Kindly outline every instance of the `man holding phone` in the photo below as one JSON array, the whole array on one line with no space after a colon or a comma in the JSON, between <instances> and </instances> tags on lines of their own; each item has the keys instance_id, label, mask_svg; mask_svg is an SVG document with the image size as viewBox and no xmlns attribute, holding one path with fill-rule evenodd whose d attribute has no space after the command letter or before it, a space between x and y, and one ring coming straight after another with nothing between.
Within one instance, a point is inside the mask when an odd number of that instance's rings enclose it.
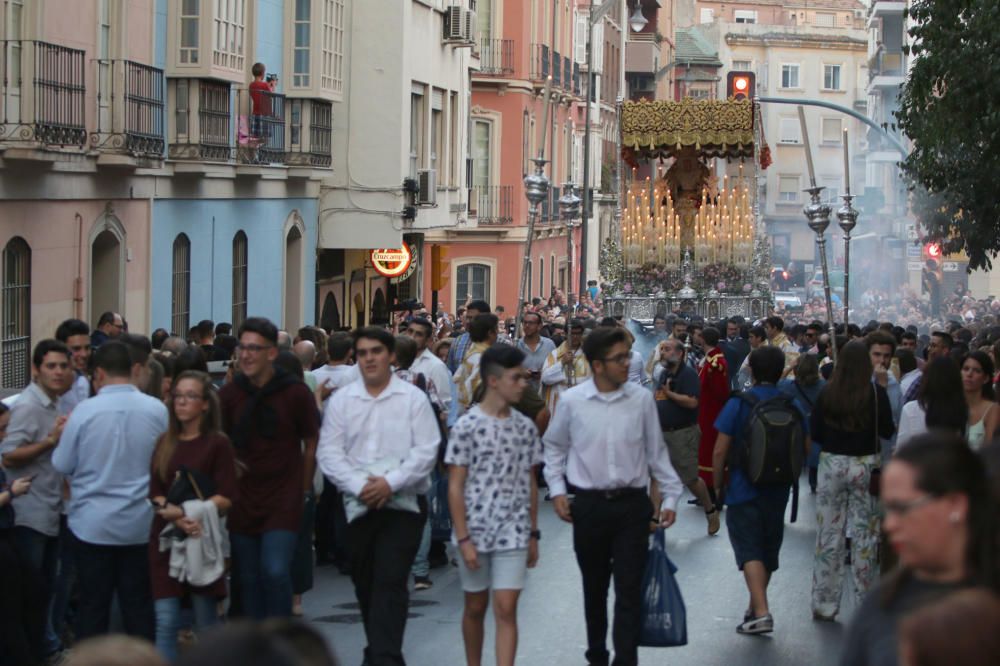
<instances>
[{"instance_id":1,"label":"man holding phone","mask_svg":"<svg viewBox=\"0 0 1000 666\"><path fill-rule=\"evenodd\" d=\"M540 335L542 320L541 315L532 311L527 311L522 316L522 325L524 332L524 336L516 342L516 347L526 355L523 365L530 373L529 380L531 386L536 392L540 392L541 385L540 381L542 369L548 356L556 347L552 340Z\"/></svg>"}]
</instances>

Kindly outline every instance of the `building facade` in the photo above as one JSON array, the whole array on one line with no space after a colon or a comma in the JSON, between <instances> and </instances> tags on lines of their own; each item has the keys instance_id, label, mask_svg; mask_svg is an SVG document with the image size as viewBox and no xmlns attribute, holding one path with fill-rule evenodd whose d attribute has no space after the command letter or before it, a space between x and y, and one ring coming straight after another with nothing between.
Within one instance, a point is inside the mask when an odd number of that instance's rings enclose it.
<instances>
[{"instance_id":1,"label":"building facade","mask_svg":"<svg viewBox=\"0 0 1000 666\"><path fill-rule=\"evenodd\" d=\"M340 97L344 0L78 0L4 0L0 23L3 45L0 132L0 241L3 251L2 387L16 389L28 382L28 358L33 341L52 335L59 321L75 316L93 323L106 310L121 312L132 330L146 333L159 326L183 335L201 318L238 323L248 315L264 315L292 330L315 317L315 248L319 181L331 172L332 103ZM248 92L252 66L259 61L278 76L273 90L254 98Z\"/></svg>"}]
</instances>

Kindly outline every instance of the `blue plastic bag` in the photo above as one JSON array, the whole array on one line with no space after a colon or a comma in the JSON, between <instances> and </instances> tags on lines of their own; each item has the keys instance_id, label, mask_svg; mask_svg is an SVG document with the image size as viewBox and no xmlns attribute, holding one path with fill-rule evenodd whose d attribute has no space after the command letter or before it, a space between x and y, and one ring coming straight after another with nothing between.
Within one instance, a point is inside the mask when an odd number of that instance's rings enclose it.
<instances>
[{"instance_id":1,"label":"blue plastic bag","mask_svg":"<svg viewBox=\"0 0 1000 666\"><path fill-rule=\"evenodd\" d=\"M642 625L638 645L646 647L666 647L687 645L686 616L685 605L678 585L674 576L677 569L667 556L663 528L655 531L652 544L648 552L643 581L642 616Z\"/></svg>"}]
</instances>

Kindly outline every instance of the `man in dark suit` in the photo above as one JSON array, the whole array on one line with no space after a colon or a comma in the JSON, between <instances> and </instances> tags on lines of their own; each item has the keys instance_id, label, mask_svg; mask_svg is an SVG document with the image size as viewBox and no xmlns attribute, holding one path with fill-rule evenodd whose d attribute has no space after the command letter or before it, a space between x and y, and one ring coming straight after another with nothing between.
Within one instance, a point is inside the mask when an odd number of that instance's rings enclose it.
<instances>
[{"instance_id":1,"label":"man in dark suit","mask_svg":"<svg viewBox=\"0 0 1000 666\"><path fill-rule=\"evenodd\" d=\"M743 322L743 317L735 316L726 321L726 342L721 346L727 365L730 386L736 391L737 374L739 370L750 351L750 347L748 341L740 335Z\"/></svg>"}]
</instances>

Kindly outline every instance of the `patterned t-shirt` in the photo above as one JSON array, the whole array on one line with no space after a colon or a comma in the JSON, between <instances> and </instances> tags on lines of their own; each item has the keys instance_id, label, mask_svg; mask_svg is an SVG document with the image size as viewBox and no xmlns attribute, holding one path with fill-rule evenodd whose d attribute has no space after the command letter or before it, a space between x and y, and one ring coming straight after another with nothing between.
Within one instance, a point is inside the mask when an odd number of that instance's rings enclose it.
<instances>
[{"instance_id":1,"label":"patterned t-shirt","mask_svg":"<svg viewBox=\"0 0 1000 666\"><path fill-rule=\"evenodd\" d=\"M454 425L449 440L445 463L466 466L468 470L464 493L468 531L478 552L491 552L527 548L530 535L530 483L533 466L543 462L541 441L534 423L524 415L512 410L508 418L495 418L484 413L478 405L474 405Z\"/></svg>"}]
</instances>

